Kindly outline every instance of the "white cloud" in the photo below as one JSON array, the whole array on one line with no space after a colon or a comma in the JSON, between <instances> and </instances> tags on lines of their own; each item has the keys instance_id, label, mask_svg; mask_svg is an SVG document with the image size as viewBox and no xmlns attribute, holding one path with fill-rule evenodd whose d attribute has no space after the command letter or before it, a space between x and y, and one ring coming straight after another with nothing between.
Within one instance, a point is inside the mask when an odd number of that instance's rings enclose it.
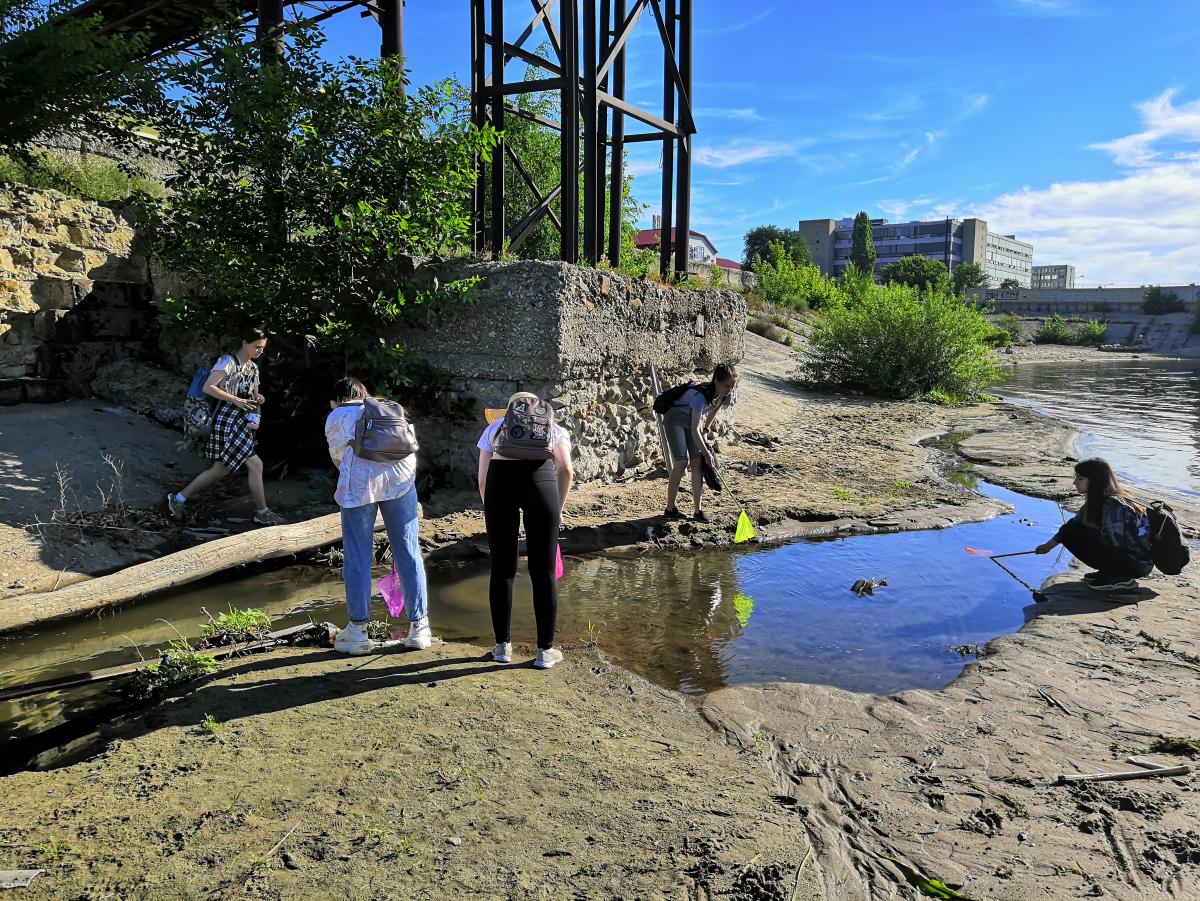
<instances>
[{"instance_id":1,"label":"white cloud","mask_svg":"<svg viewBox=\"0 0 1200 901\"><path fill-rule=\"evenodd\" d=\"M989 95L985 93L981 93L965 97L964 107L960 115L961 118L967 118L982 112L987 105L989 100Z\"/></svg>"},{"instance_id":2,"label":"white cloud","mask_svg":"<svg viewBox=\"0 0 1200 901\"><path fill-rule=\"evenodd\" d=\"M1136 167L1152 165L1159 160L1161 151L1153 145L1163 141L1186 142L1200 142L1200 99L1176 107L1174 100L1177 90L1170 89L1155 97L1137 105L1144 125L1143 131L1107 142L1089 145L1093 148L1109 152L1117 163L1125 166ZM1196 153L1185 153L1180 151L1175 154L1175 158L1196 158Z\"/></svg>"},{"instance_id":3,"label":"white cloud","mask_svg":"<svg viewBox=\"0 0 1200 901\"><path fill-rule=\"evenodd\" d=\"M753 26L769 18L774 12L774 8L769 8L731 25L724 25L718 28L702 28L696 30L698 34L707 35L723 35L744 30Z\"/></svg>"},{"instance_id":4,"label":"white cloud","mask_svg":"<svg viewBox=\"0 0 1200 901\"><path fill-rule=\"evenodd\" d=\"M695 148L694 161L698 165L721 169L790 155L808 142L787 143L775 141L734 141L721 146L702 146Z\"/></svg>"},{"instance_id":5,"label":"white cloud","mask_svg":"<svg viewBox=\"0 0 1200 901\"><path fill-rule=\"evenodd\" d=\"M738 108L725 108L703 107L696 109L695 114L697 118L720 118L755 121L764 119L754 107Z\"/></svg>"},{"instance_id":6,"label":"white cloud","mask_svg":"<svg viewBox=\"0 0 1200 901\"><path fill-rule=\"evenodd\" d=\"M1189 284L1200 280L1200 152L1200 103L1175 104L1173 90L1138 105L1144 123L1141 132L1094 146L1109 153L1125 171L1110 179L1056 182L1045 187L1028 186L982 203L933 202L929 199L880 201L880 208L899 216L919 207L925 218L976 216L986 220L994 231L1014 234L1033 243L1035 264L1071 263L1076 266L1079 280L1092 284Z\"/></svg>"},{"instance_id":7,"label":"white cloud","mask_svg":"<svg viewBox=\"0 0 1200 901\"><path fill-rule=\"evenodd\" d=\"M1043 17L1070 17L1088 15L1092 12L1085 6L1075 0L998 0L1000 8L1004 11L1016 14Z\"/></svg>"}]
</instances>

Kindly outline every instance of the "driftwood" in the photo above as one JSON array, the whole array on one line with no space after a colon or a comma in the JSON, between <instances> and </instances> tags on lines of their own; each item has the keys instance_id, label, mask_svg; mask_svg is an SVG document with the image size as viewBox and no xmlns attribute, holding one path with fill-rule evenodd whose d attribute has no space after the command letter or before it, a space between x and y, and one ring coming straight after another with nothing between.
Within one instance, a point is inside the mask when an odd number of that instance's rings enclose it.
<instances>
[{"instance_id":1,"label":"driftwood","mask_svg":"<svg viewBox=\"0 0 1200 901\"><path fill-rule=\"evenodd\" d=\"M113 574L73 584L56 591L19 595L7 599L0 607L0 633L16 630L32 624L71 617L112 606L195 581L227 569L315 549L341 540L340 513L333 513L299 523L263 528L222 538L123 569Z\"/></svg>"},{"instance_id":2,"label":"driftwood","mask_svg":"<svg viewBox=\"0 0 1200 901\"><path fill-rule=\"evenodd\" d=\"M1127 758L1128 762L1134 763L1142 768L1137 770L1086 774L1064 774L1059 776L1059 784L1086 782L1111 781L1122 781L1138 779L1185 775L1190 772L1190 767L1186 765L1172 766L1165 766L1154 764L1135 757Z\"/></svg>"}]
</instances>

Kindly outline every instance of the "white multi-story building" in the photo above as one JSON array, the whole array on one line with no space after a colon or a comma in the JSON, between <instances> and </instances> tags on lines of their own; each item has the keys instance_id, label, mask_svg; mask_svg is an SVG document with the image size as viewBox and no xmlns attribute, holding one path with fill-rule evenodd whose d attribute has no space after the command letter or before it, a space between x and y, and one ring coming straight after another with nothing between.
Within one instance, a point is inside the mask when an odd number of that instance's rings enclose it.
<instances>
[{"instance_id":1,"label":"white multi-story building","mask_svg":"<svg viewBox=\"0 0 1200 901\"><path fill-rule=\"evenodd\" d=\"M1034 266L1032 270L1031 289L1053 289L1058 290L1074 288L1075 274L1075 266L1068 264L1059 264L1055 265L1044 265Z\"/></svg>"},{"instance_id":2,"label":"white multi-story building","mask_svg":"<svg viewBox=\"0 0 1200 901\"><path fill-rule=\"evenodd\" d=\"M949 271L964 262L978 263L984 270L991 286L999 286L1005 279L1014 279L1023 287L1030 287L1033 245L1014 236L991 233L984 219L948 219L891 223L885 219L871 219L876 256L876 274L885 265L908 256L919 255L943 262ZM814 261L825 275L838 275L848 267L852 246L853 218L802 220L798 229L808 244Z\"/></svg>"}]
</instances>

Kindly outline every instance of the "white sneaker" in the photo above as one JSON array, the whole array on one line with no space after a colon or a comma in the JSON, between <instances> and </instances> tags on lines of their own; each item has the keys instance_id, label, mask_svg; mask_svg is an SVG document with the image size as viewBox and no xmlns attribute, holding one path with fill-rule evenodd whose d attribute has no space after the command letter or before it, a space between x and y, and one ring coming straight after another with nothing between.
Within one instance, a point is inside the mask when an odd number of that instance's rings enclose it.
<instances>
[{"instance_id":1,"label":"white sneaker","mask_svg":"<svg viewBox=\"0 0 1200 901\"><path fill-rule=\"evenodd\" d=\"M411 622L407 636L404 641L404 647L410 649L428 649L432 643L432 634L428 622L428 617L424 617Z\"/></svg>"},{"instance_id":2,"label":"white sneaker","mask_svg":"<svg viewBox=\"0 0 1200 901\"><path fill-rule=\"evenodd\" d=\"M351 623L338 633L334 641L334 649L341 653L352 655L363 655L371 653L376 647L376 643L367 636L365 625Z\"/></svg>"},{"instance_id":3,"label":"white sneaker","mask_svg":"<svg viewBox=\"0 0 1200 901\"><path fill-rule=\"evenodd\" d=\"M540 649L534 663L535 668L542 669L550 669L563 659L563 653L556 648Z\"/></svg>"},{"instance_id":4,"label":"white sneaker","mask_svg":"<svg viewBox=\"0 0 1200 901\"><path fill-rule=\"evenodd\" d=\"M512 652L512 646L511 642L505 642L496 644L492 652L492 658L494 662L507 663L511 662Z\"/></svg>"}]
</instances>

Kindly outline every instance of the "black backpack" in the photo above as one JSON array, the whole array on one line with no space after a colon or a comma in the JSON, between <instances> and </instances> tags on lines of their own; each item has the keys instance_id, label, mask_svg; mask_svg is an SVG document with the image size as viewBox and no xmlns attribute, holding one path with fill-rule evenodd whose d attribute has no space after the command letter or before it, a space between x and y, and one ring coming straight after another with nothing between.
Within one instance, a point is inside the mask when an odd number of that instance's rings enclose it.
<instances>
[{"instance_id":1,"label":"black backpack","mask_svg":"<svg viewBox=\"0 0 1200 901\"><path fill-rule=\"evenodd\" d=\"M664 415L680 400L684 393L690 389L698 389L705 397L707 402L712 402L706 390L708 383L698 384L689 382L666 389L657 396L653 403L653 409L656 414Z\"/></svg>"},{"instance_id":2,"label":"black backpack","mask_svg":"<svg viewBox=\"0 0 1200 901\"><path fill-rule=\"evenodd\" d=\"M1150 526L1151 552L1154 566L1163 573L1169 575L1179 575L1190 561L1190 550L1179 528L1176 517L1171 507L1162 501L1155 501L1146 508Z\"/></svg>"},{"instance_id":3,"label":"black backpack","mask_svg":"<svg viewBox=\"0 0 1200 901\"><path fill-rule=\"evenodd\" d=\"M414 427L408 420L403 407L398 403L380 398L367 397L363 402L363 412L356 423L352 449L359 458L379 462L397 462L417 452L419 448Z\"/></svg>"}]
</instances>

